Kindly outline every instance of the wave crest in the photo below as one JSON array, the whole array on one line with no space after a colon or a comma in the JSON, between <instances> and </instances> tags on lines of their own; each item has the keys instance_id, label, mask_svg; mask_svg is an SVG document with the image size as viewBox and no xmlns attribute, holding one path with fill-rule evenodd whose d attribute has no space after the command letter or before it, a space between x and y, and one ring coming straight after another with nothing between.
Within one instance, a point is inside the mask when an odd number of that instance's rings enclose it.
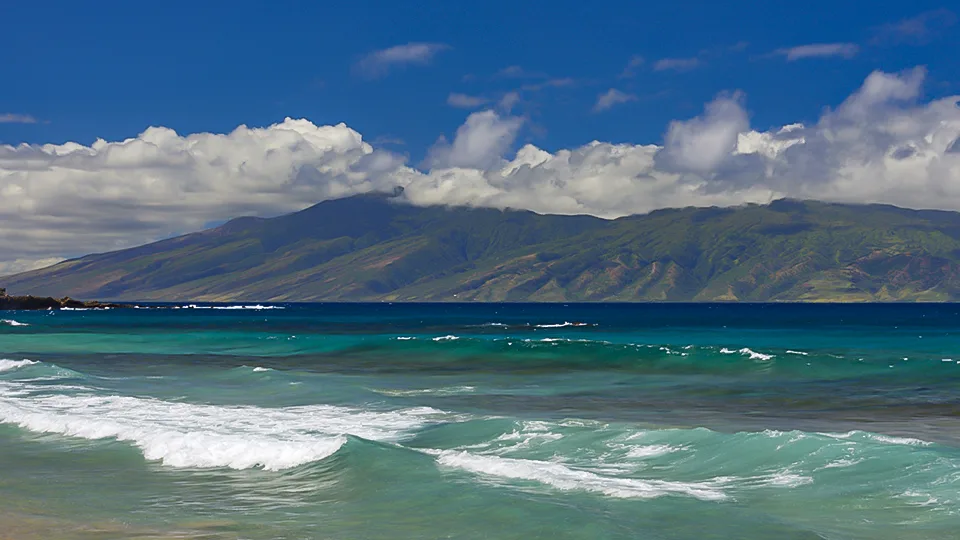
<instances>
[{"instance_id":1,"label":"wave crest","mask_svg":"<svg viewBox=\"0 0 960 540\"><path fill-rule=\"evenodd\" d=\"M28 359L18 360L0 359L0 372L11 371L23 367L31 365L37 364L38 362Z\"/></svg>"},{"instance_id":2,"label":"wave crest","mask_svg":"<svg viewBox=\"0 0 960 540\"><path fill-rule=\"evenodd\" d=\"M336 452L346 441L346 434L378 441L391 441L401 439L413 430L447 416L441 411L424 407L392 411L373 411L328 405L317 405L281 408L264 408L249 406L231 407L168 402L155 399L117 396L59 395L40 397L13 397L6 395L0 398L0 421L17 425L34 432L53 433L93 440L109 438L129 442L141 450L145 457L171 467L227 467L237 469L260 467L269 470L282 470L322 459Z\"/></svg>"}]
</instances>

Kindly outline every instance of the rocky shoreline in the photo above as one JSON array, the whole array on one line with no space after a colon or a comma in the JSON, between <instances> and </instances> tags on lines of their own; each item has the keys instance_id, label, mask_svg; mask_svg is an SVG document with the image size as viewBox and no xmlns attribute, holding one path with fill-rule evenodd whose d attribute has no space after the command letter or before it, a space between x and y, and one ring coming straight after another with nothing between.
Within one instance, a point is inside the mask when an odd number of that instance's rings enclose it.
<instances>
[{"instance_id":1,"label":"rocky shoreline","mask_svg":"<svg viewBox=\"0 0 960 540\"><path fill-rule=\"evenodd\" d=\"M7 294L5 289L0 288L0 310L44 310L68 308L72 309L121 308L127 308L133 306L121 304L107 303L96 301L85 301L77 300L67 297L58 299L51 297L41 297L29 295L21 296L12 296Z\"/></svg>"}]
</instances>

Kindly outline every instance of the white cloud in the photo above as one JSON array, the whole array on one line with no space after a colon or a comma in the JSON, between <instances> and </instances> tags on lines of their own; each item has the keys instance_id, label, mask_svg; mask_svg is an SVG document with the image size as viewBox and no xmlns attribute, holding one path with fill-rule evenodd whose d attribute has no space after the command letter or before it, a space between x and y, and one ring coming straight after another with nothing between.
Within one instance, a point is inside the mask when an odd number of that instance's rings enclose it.
<instances>
[{"instance_id":1,"label":"white cloud","mask_svg":"<svg viewBox=\"0 0 960 540\"><path fill-rule=\"evenodd\" d=\"M639 55L634 55L628 62L626 66L619 76L621 78L633 78L636 74L636 70L645 63L645 58Z\"/></svg>"},{"instance_id":2,"label":"white cloud","mask_svg":"<svg viewBox=\"0 0 960 540\"><path fill-rule=\"evenodd\" d=\"M0 114L0 124L6 123L10 123L33 124L37 123L37 119L30 115L22 114L7 113L3 114Z\"/></svg>"},{"instance_id":3,"label":"white cloud","mask_svg":"<svg viewBox=\"0 0 960 540\"><path fill-rule=\"evenodd\" d=\"M548 76L542 72L529 71L518 65L512 65L499 70L494 76L494 78L532 79L541 78L545 78Z\"/></svg>"},{"instance_id":4,"label":"white cloud","mask_svg":"<svg viewBox=\"0 0 960 540\"><path fill-rule=\"evenodd\" d=\"M393 69L408 65L427 65L440 52L450 47L448 45L437 43L410 43L403 45L399 45L369 53L357 62L355 68L358 73L369 78L383 77Z\"/></svg>"},{"instance_id":5,"label":"white cloud","mask_svg":"<svg viewBox=\"0 0 960 540\"><path fill-rule=\"evenodd\" d=\"M467 119L464 125L459 128L452 143L440 142L431 149L427 161L431 168L471 168L484 169L492 167L501 161L502 157L512 144L523 122L521 118L509 117L502 117L493 111L488 110L471 114Z\"/></svg>"},{"instance_id":6,"label":"white cloud","mask_svg":"<svg viewBox=\"0 0 960 540\"><path fill-rule=\"evenodd\" d=\"M562 78L553 78L537 83L526 84L521 87L522 90L533 91L539 91L548 88L560 88L576 86L577 82L575 79L568 77Z\"/></svg>"},{"instance_id":7,"label":"white cloud","mask_svg":"<svg viewBox=\"0 0 960 540\"><path fill-rule=\"evenodd\" d=\"M515 105L520 102L521 98L519 93L514 90L503 95L498 102L498 108L502 111L509 114Z\"/></svg>"},{"instance_id":8,"label":"white cloud","mask_svg":"<svg viewBox=\"0 0 960 540\"><path fill-rule=\"evenodd\" d=\"M318 127L305 120L288 120L266 128L239 127L228 134L201 133L182 137L168 128L150 128L135 138L117 142L97 141L88 147L73 142L60 145L0 145L0 254L0 261L33 260L112 250L201 228L206 224L245 214L270 215L300 209L315 201L385 187L377 180L402 165L402 159L389 152L374 150L358 133L344 125Z\"/></svg>"},{"instance_id":9,"label":"white cloud","mask_svg":"<svg viewBox=\"0 0 960 540\"><path fill-rule=\"evenodd\" d=\"M943 8L922 13L916 16L898 21L894 23L884 25L878 28L872 41L874 44L891 43L901 43L924 44L946 29L957 23L957 15L948 9Z\"/></svg>"},{"instance_id":10,"label":"white cloud","mask_svg":"<svg viewBox=\"0 0 960 540\"><path fill-rule=\"evenodd\" d=\"M668 70L677 71L687 71L692 70L700 66L701 62L699 58L693 57L688 58L666 58L658 60L652 68L656 71L664 71Z\"/></svg>"},{"instance_id":11,"label":"white cloud","mask_svg":"<svg viewBox=\"0 0 960 540\"><path fill-rule=\"evenodd\" d=\"M749 121L746 113L740 103L740 96L720 97L707 105L704 116L684 121L673 121L666 132L664 148L658 157L668 170L676 170L685 172L706 173L713 170L736 149L739 134L749 131Z\"/></svg>"},{"instance_id":12,"label":"white cloud","mask_svg":"<svg viewBox=\"0 0 960 540\"><path fill-rule=\"evenodd\" d=\"M781 49L774 52L774 54L784 56L788 61L792 61L809 58L838 57L849 59L854 57L859 51L859 46L852 43L821 43L819 44L810 44Z\"/></svg>"},{"instance_id":13,"label":"white cloud","mask_svg":"<svg viewBox=\"0 0 960 540\"><path fill-rule=\"evenodd\" d=\"M548 213L581 213L613 217L667 207L758 203L785 196L851 202L879 202L915 207L960 210L960 96L920 102L924 71L919 69L898 73L874 72L844 101L807 125L794 124L761 132L750 128L743 95L722 95L706 106L702 115L666 126L663 146L593 142L579 147L548 152L530 145L511 151L525 120L489 110L472 113L450 142L438 142L421 169L409 167L395 154L373 148L347 125L317 126L305 120L289 120L264 128L241 127L227 134L204 133L182 136L166 128L151 128L130 140L81 144L0 146L0 265L0 272L29 267L34 261L116 249L195 230L240 215L269 216L300 209L322 200L404 185L406 198L416 204L447 204L523 208Z\"/></svg>"},{"instance_id":14,"label":"white cloud","mask_svg":"<svg viewBox=\"0 0 960 540\"><path fill-rule=\"evenodd\" d=\"M447 100L447 104L453 107L470 109L479 107L489 102L490 100L481 96L472 96L460 93L449 93Z\"/></svg>"},{"instance_id":15,"label":"white cloud","mask_svg":"<svg viewBox=\"0 0 960 540\"><path fill-rule=\"evenodd\" d=\"M42 268L56 264L64 260L61 256L39 259L17 259L9 261L0 261L0 276L16 274Z\"/></svg>"},{"instance_id":16,"label":"white cloud","mask_svg":"<svg viewBox=\"0 0 960 540\"><path fill-rule=\"evenodd\" d=\"M636 96L628 94L616 89L611 88L606 92L599 95L593 109L594 112L601 112L610 109L616 105L636 100Z\"/></svg>"}]
</instances>

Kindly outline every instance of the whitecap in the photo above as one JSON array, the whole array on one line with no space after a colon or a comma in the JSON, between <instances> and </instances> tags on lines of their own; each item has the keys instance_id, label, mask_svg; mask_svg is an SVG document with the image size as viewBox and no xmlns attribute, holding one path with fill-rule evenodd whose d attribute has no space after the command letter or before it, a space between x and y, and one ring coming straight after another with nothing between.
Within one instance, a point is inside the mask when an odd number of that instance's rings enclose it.
<instances>
[{"instance_id":1,"label":"whitecap","mask_svg":"<svg viewBox=\"0 0 960 540\"><path fill-rule=\"evenodd\" d=\"M612 477L581 470L574 469L560 463L474 454L463 451L440 451L436 453L438 463L442 466L459 469L486 477L502 479L534 481L564 491L582 491L598 493L615 498L637 498L648 499L668 495L685 495L708 501L724 500L726 496L721 489L706 483L693 483Z\"/></svg>"},{"instance_id":2,"label":"whitecap","mask_svg":"<svg viewBox=\"0 0 960 540\"><path fill-rule=\"evenodd\" d=\"M864 440L878 443L911 446L928 446L933 444L931 442L909 437L898 437L872 433L864 431L855 430L844 433L820 433L820 435L838 439L851 440Z\"/></svg>"},{"instance_id":3,"label":"whitecap","mask_svg":"<svg viewBox=\"0 0 960 540\"><path fill-rule=\"evenodd\" d=\"M536 328L554 328L571 327L575 327L596 326L595 324L579 322L562 322L564 323L550 324L543 324L535 325Z\"/></svg>"},{"instance_id":4,"label":"whitecap","mask_svg":"<svg viewBox=\"0 0 960 540\"><path fill-rule=\"evenodd\" d=\"M8 325L8 326L19 327L29 326L29 324L10 319L1 319L0 323Z\"/></svg>"},{"instance_id":5,"label":"whitecap","mask_svg":"<svg viewBox=\"0 0 960 540\"><path fill-rule=\"evenodd\" d=\"M642 459L646 458L657 457L681 450L681 448L663 444L659 445L652 445L630 446L626 454L628 458Z\"/></svg>"},{"instance_id":6,"label":"whitecap","mask_svg":"<svg viewBox=\"0 0 960 540\"><path fill-rule=\"evenodd\" d=\"M719 352L723 354L736 354L749 355L751 360L760 360L764 361L771 360L775 355L760 353L745 347L737 350L732 350L728 348L721 348Z\"/></svg>"},{"instance_id":7,"label":"whitecap","mask_svg":"<svg viewBox=\"0 0 960 540\"><path fill-rule=\"evenodd\" d=\"M837 461L833 461L823 466L818 470L837 468L847 468L858 464L864 461L864 458L852 459L845 459L838 459Z\"/></svg>"},{"instance_id":8,"label":"whitecap","mask_svg":"<svg viewBox=\"0 0 960 540\"><path fill-rule=\"evenodd\" d=\"M212 306L212 309L219 310L265 310L282 309L286 309L282 306L266 306L258 304L256 305L243 305L221 306Z\"/></svg>"},{"instance_id":9,"label":"whitecap","mask_svg":"<svg viewBox=\"0 0 960 540\"><path fill-rule=\"evenodd\" d=\"M18 360L0 359L0 372L11 371L23 367L31 365L37 364L38 362L28 359Z\"/></svg>"},{"instance_id":10,"label":"whitecap","mask_svg":"<svg viewBox=\"0 0 960 540\"><path fill-rule=\"evenodd\" d=\"M252 369L253 372L263 372L274 371L270 368L269 368L257 366Z\"/></svg>"},{"instance_id":11,"label":"whitecap","mask_svg":"<svg viewBox=\"0 0 960 540\"><path fill-rule=\"evenodd\" d=\"M441 336L432 338L432 340L436 342L441 341L448 341L459 340L460 338L459 336L451 335L447 335L445 336Z\"/></svg>"},{"instance_id":12,"label":"whitecap","mask_svg":"<svg viewBox=\"0 0 960 540\"><path fill-rule=\"evenodd\" d=\"M173 467L226 467L237 469L260 467L269 470L281 470L322 459L336 452L346 442L346 434L379 441L397 441L422 426L450 418L445 412L425 407L388 411L376 411L327 405L268 408L249 406L221 406L168 402L150 398L80 395L25 396L5 391L0 396L0 422L14 424L34 432L51 433L94 440L108 438L129 442L140 449L145 458Z\"/></svg>"},{"instance_id":13,"label":"whitecap","mask_svg":"<svg viewBox=\"0 0 960 540\"><path fill-rule=\"evenodd\" d=\"M372 389L372 391L383 395L395 397L405 397L425 395L448 396L473 393L477 390L472 386L455 386L449 387L405 390L383 389Z\"/></svg>"}]
</instances>

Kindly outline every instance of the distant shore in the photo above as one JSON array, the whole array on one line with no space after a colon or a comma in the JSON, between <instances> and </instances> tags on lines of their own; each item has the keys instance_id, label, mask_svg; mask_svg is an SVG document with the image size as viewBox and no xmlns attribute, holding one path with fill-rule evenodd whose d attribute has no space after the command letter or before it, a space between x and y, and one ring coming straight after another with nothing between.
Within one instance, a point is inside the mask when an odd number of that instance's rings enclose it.
<instances>
[{"instance_id":1,"label":"distant shore","mask_svg":"<svg viewBox=\"0 0 960 540\"><path fill-rule=\"evenodd\" d=\"M69 308L73 309L118 308L132 307L130 305L95 301L86 301L76 300L69 297L64 297L59 299L51 297L41 297L29 295L17 296L12 296L7 294L5 289L0 288L0 310L45 310Z\"/></svg>"}]
</instances>

